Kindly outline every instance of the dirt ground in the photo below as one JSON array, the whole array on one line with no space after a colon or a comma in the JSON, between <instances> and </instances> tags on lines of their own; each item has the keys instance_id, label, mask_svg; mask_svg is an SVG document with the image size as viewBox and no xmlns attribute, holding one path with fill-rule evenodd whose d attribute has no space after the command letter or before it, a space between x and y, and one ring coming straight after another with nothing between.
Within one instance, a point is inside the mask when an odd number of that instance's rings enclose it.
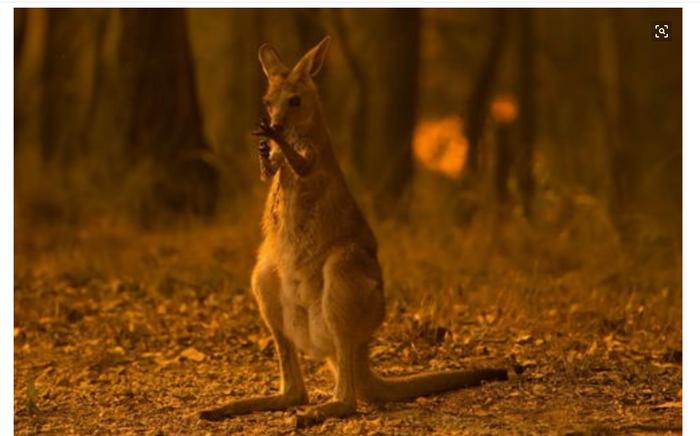
<instances>
[{"instance_id":1,"label":"dirt ground","mask_svg":"<svg viewBox=\"0 0 700 436\"><path fill-rule=\"evenodd\" d=\"M397 434L664 434L682 432L681 289L653 286L620 287L614 277L596 287L576 286L545 278L489 277L437 285L433 294L420 299L402 298L403 289L388 279L388 316L373 345L373 364L384 375L412 373L427 370L510 364L522 365L526 372L509 380L377 408L361 404L357 414L345 420L332 419L314 428L296 430L293 411L253 414L218 422L201 421L198 411L247 395L273 393L277 386L276 360L270 339L261 322L247 287L256 233L244 237L155 235L140 239L129 235L57 237L50 240L18 235L16 245L14 360L15 382L15 430L17 434ZM311 403L328 400L333 383L325 365L303 359ZM192 237L214 241L191 246ZM129 263L139 268L118 267Z\"/></svg>"}]
</instances>

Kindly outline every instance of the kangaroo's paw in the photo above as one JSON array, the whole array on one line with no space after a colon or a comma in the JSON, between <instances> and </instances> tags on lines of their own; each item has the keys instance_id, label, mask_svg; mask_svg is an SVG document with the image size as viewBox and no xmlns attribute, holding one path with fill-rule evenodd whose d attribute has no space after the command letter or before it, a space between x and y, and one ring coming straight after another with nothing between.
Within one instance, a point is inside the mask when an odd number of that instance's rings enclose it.
<instances>
[{"instance_id":1,"label":"kangaroo's paw","mask_svg":"<svg viewBox=\"0 0 700 436\"><path fill-rule=\"evenodd\" d=\"M218 421L223 420L230 417L235 415L228 412L225 407L222 407L214 409L210 409L202 411L199 414L200 419L212 421Z\"/></svg>"},{"instance_id":2,"label":"kangaroo's paw","mask_svg":"<svg viewBox=\"0 0 700 436\"><path fill-rule=\"evenodd\" d=\"M296 428L303 428L319 424L326 420L328 418L341 418L346 417L354 413L356 409L355 405L334 400L310 408L303 412L296 415Z\"/></svg>"},{"instance_id":3,"label":"kangaroo's paw","mask_svg":"<svg viewBox=\"0 0 700 436\"><path fill-rule=\"evenodd\" d=\"M305 392L293 394L281 394L263 397L257 397L237 400L217 408L202 411L199 415L201 419L213 421L220 421L237 415L241 415L259 411L273 411L284 410L288 408L308 403L308 398Z\"/></svg>"}]
</instances>

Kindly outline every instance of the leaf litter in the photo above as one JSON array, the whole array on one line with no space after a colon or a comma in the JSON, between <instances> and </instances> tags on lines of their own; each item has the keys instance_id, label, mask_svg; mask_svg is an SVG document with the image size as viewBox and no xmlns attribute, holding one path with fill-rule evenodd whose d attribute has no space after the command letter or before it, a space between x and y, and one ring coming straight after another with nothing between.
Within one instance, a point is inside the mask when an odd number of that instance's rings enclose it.
<instances>
[{"instance_id":1,"label":"leaf litter","mask_svg":"<svg viewBox=\"0 0 700 436\"><path fill-rule=\"evenodd\" d=\"M59 271L53 274L33 273L17 277L15 289L14 363L15 375L15 429L18 434L230 434L242 432L253 434L560 434L669 433L681 432L682 404L682 365L680 299L669 298L669 289L636 294L609 292L596 300L586 288L553 291L531 303L529 292L516 284L495 296L488 287L478 288L458 301L441 301L448 310L439 315L423 306L404 302L389 288L387 319L372 344L372 362L379 373L393 375L476 366L505 365L515 369L508 381L377 407L361 404L357 414L344 420L334 419L301 432L293 427L293 411L255 413L215 423L198 420L197 411L237 398L275 393L279 387L274 345L257 313L254 300L245 289L246 274L220 274L219 288L210 284L206 273L181 278L171 271L156 280L98 274L93 271ZM333 379L323 364L302 358L311 402L328 400L332 391ZM168 251L154 255L174 257Z\"/></svg>"}]
</instances>

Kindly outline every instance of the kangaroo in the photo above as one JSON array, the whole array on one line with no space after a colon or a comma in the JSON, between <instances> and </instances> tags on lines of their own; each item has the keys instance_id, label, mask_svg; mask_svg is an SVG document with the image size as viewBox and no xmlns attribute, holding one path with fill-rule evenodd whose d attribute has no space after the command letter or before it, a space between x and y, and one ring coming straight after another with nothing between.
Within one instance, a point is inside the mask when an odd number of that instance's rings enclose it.
<instances>
[{"instance_id":1,"label":"kangaroo","mask_svg":"<svg viewBox=\"0 0 700 436\"><path fill-rule=\"evenodd\" d=\"M407 400L424 395L478 385L485 381L508 379L507 369L483 369L434 372L401 377L383 378L370 368L368 346L373 334L383 321L385 314L382 273L377 257L377 243L372 231L349 190L333 152L318 93L312 79L321 69L330 39L326 37L311 49L290 69L284 65L277 51L267 43L260 47L258 57L268 81L268 88L264 100L267 114L254 134L261 138L258 147L261 179L272 179L262 223L264 237L251 278L251 287L261 315L274 340L279 361L281 384L278 394L241 399L217 408L201 412L201 419L218 420L255 411L281 410L307 404L308 398L298 358L298 351L302 351L311 357L328 361L336 379L331 401L308 408L295 416L298 428L313 425L331 417L345 417L355 412L358 399L373 403Z\"/></svg>"}]
</instances>

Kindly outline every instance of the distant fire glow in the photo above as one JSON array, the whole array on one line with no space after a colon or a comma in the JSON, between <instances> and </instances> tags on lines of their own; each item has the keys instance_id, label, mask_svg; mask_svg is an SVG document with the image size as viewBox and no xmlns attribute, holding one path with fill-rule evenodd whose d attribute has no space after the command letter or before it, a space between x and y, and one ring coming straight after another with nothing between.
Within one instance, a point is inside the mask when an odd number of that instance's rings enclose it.
<instances>
[{"instance_id":1,"label":"distant fire glow","mask_svg":"<svg viewBox=\"0 0 700 436\"><path fill-rule=\"evenodd\" d=\"M468 140L464 137L462 120L457 116L451 116L436 120L428 120L420 122L414 131L413 152L419 162L429 169L440 172L452 178L457 178L465 165L468 147Z\"/></svg>"},{"instance_id":2,"label":"distant fire glow","mask_svg":"<svg viewBox=\"0 0 700 436\"><path fill-rule=\"evenodd\" d=\"M518 117L518 109L517 104L513 96L509 94L504 94L495 97L491 102L490 109L491 114L494 120L500 123L511 123Z\"/></svg>"}]
</instances>

